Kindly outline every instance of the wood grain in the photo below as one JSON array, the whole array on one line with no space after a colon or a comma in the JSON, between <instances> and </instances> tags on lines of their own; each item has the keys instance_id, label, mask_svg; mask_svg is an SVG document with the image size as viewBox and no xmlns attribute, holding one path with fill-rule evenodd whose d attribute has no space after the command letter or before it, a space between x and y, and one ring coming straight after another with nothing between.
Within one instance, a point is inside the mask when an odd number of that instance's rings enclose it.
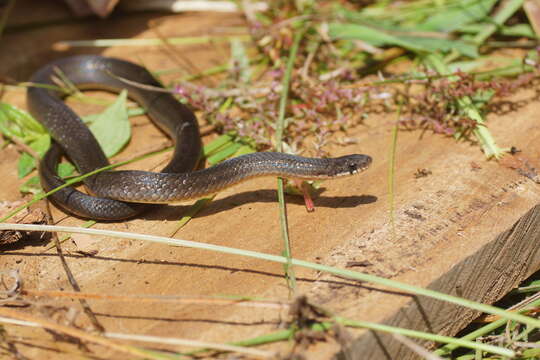
<instances>
[{"instance_id":1,"label":"wood grain","mask_svg":"<svg viewBox=\"0 0 540 360\"><path fill-rule=\"evenodd\" d=\"M466 258L427 287L442 292L489 304L495 302L522 281L540 268L540 249L538 245L540 238L540 205L537 205L517 221L511 228L501 233L489 243L480 248L476 253ZM480 314L476 311L425 297L416 297L383 323L385 324L435 333L454 335L465 325ZM339 355L336 359L415 359L417 355L390 335L382 333L367 332L354 341L352 345Z\"/></svg>"}]
</instances>

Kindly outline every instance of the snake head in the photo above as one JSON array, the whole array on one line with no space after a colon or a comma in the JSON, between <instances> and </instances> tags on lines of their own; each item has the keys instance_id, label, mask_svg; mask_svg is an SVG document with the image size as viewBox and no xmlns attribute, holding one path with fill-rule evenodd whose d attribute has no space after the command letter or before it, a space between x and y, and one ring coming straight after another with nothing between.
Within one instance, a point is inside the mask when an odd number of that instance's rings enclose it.
<instances>
[{"instance_id":1,"label":"snake head","mask_svg":"<svg viewBox=\"0 0 540 360\"><path fill-rule=\"evenodd\" d=\"M370 156L362 154L352 154L332 159L335 160L333 163L334 168L332 172L336 177L341 176L349 176L361 172L365 170L371 165L372 159Z\"/></svg>"}]
</instances>

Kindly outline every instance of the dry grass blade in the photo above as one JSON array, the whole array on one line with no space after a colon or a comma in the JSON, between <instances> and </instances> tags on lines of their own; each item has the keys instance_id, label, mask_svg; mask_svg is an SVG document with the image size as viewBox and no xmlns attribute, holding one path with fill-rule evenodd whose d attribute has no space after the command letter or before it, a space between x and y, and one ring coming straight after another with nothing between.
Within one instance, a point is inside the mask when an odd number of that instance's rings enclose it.
<instances>
[{"instance_id":1,"label":"dry grass blade","mask_svg":"<svg viewBox=\"0 0 540 360\"><path fill-rule=\"evenodd\" d=\"M134 347L118 344L107 339L101 336L93 335L79 329L55 323L49 320L29 314L3 307L0 310L0 316L17 320L20 320L37 324L45 329L65 334L80 339L80 340L97 344L124 354L128 354L140 358L160 359L161 357L154 356L144 351Z\"/></svg>"},{"instance_id":2,"label":"dry grass blade","mask_svg":"<svg viewBox=\"0 0 540 360\"><path fill-rule=\"evenodd\" d=\"M288 303L273 301L254 301L247 299L228 299L204 297L172 296L130 295L116 295L88 293L64 291L51 291L29 290L25 289L20 292L21 295L33 296L52 297L79 299L88 299L109 301L128 302L164 302L188 304L202 304L224 306L237 306L261 308L285 309L290 307Z\"/></svg>"},{"instance_id":3,"label":"dry grass blade","mask_svg":"<svg viewBox=\"0 0 540 360\"><path fill-rule=\"evenodd\" d=\"M232 345L192 340L188 339L129 334L110 332L104 332L103 336L114 339L119 339L133 341L148 342L161 344L176 345L201 348L222 351L241 353L257 358L273 358L277 355L271 352ZM88 338L88 336L96 338L95 336L89 335L79 330L59 325L53 329L45 325L41 319L34 318L30 315L20 313L26 317L14 318L11 314L4 317L0 316L0 322L22 326L41 327L51 330L55 330L59 331L58 327L62 327L71 329L87 335L87 337L77 336L72 332L65 331L66 334L80 338L92 342L99 343ZM116 346L115 350L121 351L119 347L127 349L130 354L146 358L155 359L163 359L160 356L154 357L150 354L130 346L124 346L113 343L100 337L100 341L109 343ZM98 344L104 345L102 342ZM0 310L0 315L3 314Z\"/></svg>"}]
</instances>

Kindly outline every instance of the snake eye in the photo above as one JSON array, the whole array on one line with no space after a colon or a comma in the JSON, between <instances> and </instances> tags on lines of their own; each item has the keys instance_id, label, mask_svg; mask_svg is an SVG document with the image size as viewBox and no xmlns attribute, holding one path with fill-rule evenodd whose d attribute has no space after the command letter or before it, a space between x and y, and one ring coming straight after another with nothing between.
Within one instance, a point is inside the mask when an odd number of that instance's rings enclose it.
<instances>
[{"instance_id":1,"label":"snake eye","mask_svg":"<svg viewBox=\"0 0 540 360\"><path fill-rule=\"evenodd\" d=\"M352 163L348 165L348 169L350 174L352 175L357 173L358 170L357 165L357 164Z\"/></svg>"}]
</instances>

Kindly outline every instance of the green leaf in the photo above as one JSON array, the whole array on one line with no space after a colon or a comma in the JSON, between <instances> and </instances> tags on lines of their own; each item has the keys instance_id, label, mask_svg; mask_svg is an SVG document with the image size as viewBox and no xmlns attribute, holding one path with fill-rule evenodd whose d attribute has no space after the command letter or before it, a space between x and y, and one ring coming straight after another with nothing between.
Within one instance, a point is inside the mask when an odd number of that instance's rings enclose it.
<instances>
[{"instance_id":1,"label":"green leaf","mask_svg":"<svg viewBox=\"0 0 540 360\"><path fill-rule=\"evenodd\" d=\"M57 171L58 175L62 178L65 178L71 176L75 172L75 168L71 163L63 162L59 164L58 163Z\"/></svg>"},{"instance_id":2,"label":"green leaf","mask_svg":"<svg viewBox=\"0 0 540 360\"><path fill-rule=\"evenodd\" d=\"M37 162L31 155L25 152L20 156L18 164L18 175L20 179L27 175L36 168ZM50 146L51 140L50 136L46 133L40 135L28 144L32 149L36 151L39 156L42 157Z\"/></svg>"},{"instance_id":3,"label":"green leaf","mask_svg":"<svg viewBox=\"0 0 540 360\"><path fill-rule=\"evenodd\" d=\"M1 109L1 106L0 109L0 133L4 134L6 137L10 138L15 136L20 137L23 135L18 127L18 125L15 130L11 127L13 127L8 117L8 114Z\"/></svg>"},{"instance_id":4,"label":"green leaf","mask_svg":"<svg viewBox=\"0 0 540 360\"><path fill-rule=\"evenodd\" d=\"M207 157L211 155L217 151L221 148L230 143L233 142L233 136L229 134L223 134L209 143L203 146L203 153L205 157Z\"/></svg>"},{"instance_id":5,"label":"green leaf","mask_svg":"<svg viewBox=\"0 0 540 360\"><path fill-rule=\"evenodd\" d=\"M530 359L537 358L535 357L540 356L540 349L539 348L535 348L531 349L527 349L522 352L523 358Z\"/></svg>"},{"instance_id":6,"label":"green leaf","mask_svg":"<svg viewBox=\"0 0 540 360\"><path fill-rule=\"evenodd\" d=\"M485 66L491 62L495 62L499 65L508 65L517 59L512 59L499 57L489 56L484 56L472 60L451 62L453 63L447 65L448 70L451 74L457 71L467 72L471 72ZM521 59L519 59L519 63L522 63Z\"/></svg>"},{"instance_id":7,"label":"green leaf","mask_svg":"<svg viewBox=\"0 0 540 360\"><path fill-rule=\"evenodd\" d=\"M256 152L255 148L253 146L249 145L242 145L233 155L234 157L252 153Z\"/></svg>"},{"instance_id":8,"label":"green leaf","mask_svg":"<svg viewBox=\"0 0 540 360\"><path fill-rule=\"evenodd\" d=\"M452 39L439 38L431 37L418 37L402 36L401 39L404 39L410 42L413 42L427 49L431 52L449 52L453 50L457 51L463 55L473 58L477 58L479 56L478 51L478 47L474 44L463 41Z\"/></svg>"},{"instance_id":9,"label":"green leaf","mask_svg":"<svg viewBox=\"0 0 540 360\"><path fill-rule=\"evenodd\" d=\"M10 104L0 102L0 132L1 132L8 137L17 137L27 144L36 137L47 133L44 127L38 122L28 113Z\"/></svg>"},{"instance_id":10,"label":"green leaf","mask_svg":"<svg viewBox=\"0 0 540 360\"><path fill-rule=\"evenodd\" d=\"M95 136L103 150L108 157L112 156L119 152L127 143L131 136L131 128L128 119L128 115L126 105L127 91L123 90L119 95L115 102L105 109L92 123L89 128Z\"/></svg>"},{"instance_id":11,"label":"green leaf","mask_svg":"<svg viewBox=\"0 0 540 360\"><path fill-rule=\"evenodd\" d=\"M488 38L513 15L523 7L524 0L507 0L509 1L502 2L501 5L493 15L485 24L484 29L479 32L473 39L474 42L480 45Z\"/></svg>"},{"instance_id":12,"label":"green leaf","mask_svg":"<svg viewBox=\"0 0 540 360\"><path fill-rule=\"evenodd\" d=\"M137 116L144 115L148 112L146 110L140 107L135 107L137 108L129 108L127 109L128 117L132 117ZM90 114L81 117L84 123L88 125L98 119L101 114Z\"/></svg>"},{"instance_id":13,"label":"green leaf","mask_svg":"<svg viewBox=\"0 0 540 360\"><path fill-rule=\"evenodd\" d=\"M30 178L25 182L25 183L20 186L19 191L22 193L26 193L37 194L42 192L43 191L40 184L40 180L38 176L34 176Z\"/></svg>"},{"instance_id":14,"label":"green leaf","mask_svg":"<svg viewBox=\"0 0 540 360\"><path fill-rule=\"evenodd\" d=\"M18 164L18 178L22 178L29 174L32 170L36 168L36 162L34 158L32 156L25 152L26 153L22 153L19 159Z\"/></svg>"},{"instance_id":15,"label":"green leaf","mask_svg":"<svg viewBox=\"0 0 540 360\"><path fill-rule=\"evenodd\" d=\"M536 34L533 29L529 24L517 24L513 26L504 26L500 28L498 32L502 35L507 36L514 36L519 37L521 36L536 39Z\"/></svg>"},{"instance_id":16,"label":"green leaf","mask_svg":"<svg viewBox=\"0 0 540 360\"><path fill-rule=\"evenodd\" d=\"M428 17L424 23L417 25L418 30L431 31L452 32L450 31L458 30L461 26L482 20L488 15L496 2L496 0L463 0L465 1L460 1Z\"/></svg>"},{"instance_id":17,"label":"green leaf","mask_svg":"<svg viewBox=\"0 0 540 360\"><path fill-rule=\"evenodd\" d=\"M329 37L335 40L342 39L357 40L361 40L374 46L395 45L400 46L415 52L430 52L430 49L410 41L373 28L361 25L348 23L347 24L335 23L329 23Z\"/></svg>"},{"instance_id":18,"label":"green leaf","mask_svg":"<svg viewBox=\"0 0 540 360\"><path fill-rule=\"evenodd\" d=\"M47 132L43 126L37 121L28 113L20 109L15 106L5 103L0 103L0 112L4 113L11 122L15 123L22 129L28 132L43 134Z\"/></svg>"},{"instance_id":19,"label":"green leaf","mask_svg":"<svg viewBox=\"0 0 540 360\"><path fill-rule=\"evenodd\" d=\"M238 143L231 143L229 146L225 147L218 152L214 154L211 156L207 157L207 160L210 165L213 165L219 162L220 162L236 153L242 146L242 144Z\"/></svg>"},{"instance_id":20,"label":"green leaf","mask_svg":"<svg viewBox=\"0 0 540 360\"><path fill-rule=\"evenodd\" d=\"M508 36L525 37L535 39L536 35L532 27L528 24L517 24L512 26L502 26L498 27L496 32L501 35ZM471 24L463 26L455 30L463 33L476 34L480 32L485 29L485 24L477 23L479 24Z\"/></svg>"},{"instance_id":21,"label":"green leaf","mask_svg":"<svg viewBox=\"0 0 540 360\"><path fill-rule=\"evenodd\" d=\"M34 150L37 152L40 157L43 157L46 152L49 148L51 143L51 139L49 135L47 133L43 133L45 134L38 135L34 140L30 141L28 145Z\"/></svg>"},{"instance_id":22,"label":"green leaf","mask_svg":"<svg viewBox=\"0 0 540 360\"><path fill-rule=\"evenodd\" d=\"M92 123L96 120L102 115L100 114L91 114L83 116L80 118L82 119L84 123L88 125Z\"/></svg>"},{"instance_id":23,"label":"green leaf","mask_svg":"<svg viewBox=\"0 0 540 360\"><path fill-rule=\"evenodd\" d=\"M43 156L49 147L51 141L50 137L44 127L25 111L21 110L14 106L9 104L0 102L0 130L7 138L17 138L26 144L35 151L39 156ZM18 176L21 178L29 174L35 168L37 163L33 157L29 154L23 153L20 158L18 164Z\"/></svg>"},{"instance_id":24,"label":"green leaf","mask_svg":"<svg viewBox=\"0 0 540 360\"><path fill-rule=\"evenodd\" d=\"M334 23L329 25L329 33L331 38L338 39L361 40L377 47L384 46L395 45L400 46L415 52L429 53L441 51L444 52L455 50L464 55L474 58L478 56L477 45L463 41L443 38L422 36L423 37L406 35L411 30L393 30L400 32L400 36L371 27L354 24L342 24Z\"/></svg>"}]
</instances>

